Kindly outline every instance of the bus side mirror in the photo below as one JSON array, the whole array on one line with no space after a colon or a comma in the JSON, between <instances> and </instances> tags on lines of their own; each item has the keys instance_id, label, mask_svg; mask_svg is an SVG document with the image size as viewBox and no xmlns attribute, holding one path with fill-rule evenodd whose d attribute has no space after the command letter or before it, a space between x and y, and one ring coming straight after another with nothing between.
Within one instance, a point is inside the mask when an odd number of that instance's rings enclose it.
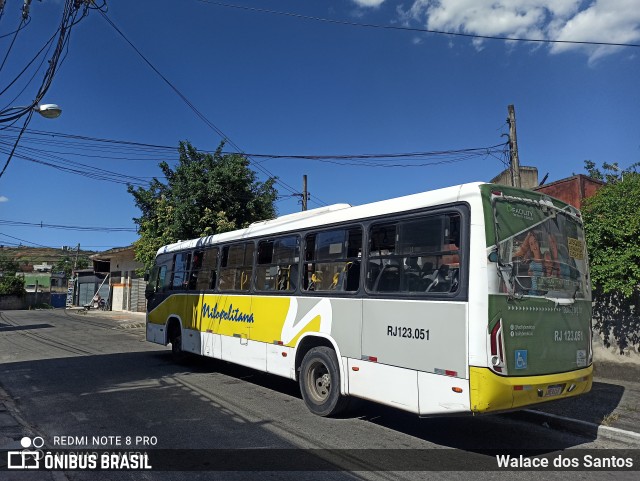
<instances>
[{"instance_id":1,"label":"bus side mirror","mask_svg":"<svg viewBox=\"0 0 640 481\"><path fill-rule=\"evenodd\" d=\"M145 289L145 298L148 300L155 296L156 290L155 286L151 284L147 284L146 288Z\"/></svg>"}]
</instances>

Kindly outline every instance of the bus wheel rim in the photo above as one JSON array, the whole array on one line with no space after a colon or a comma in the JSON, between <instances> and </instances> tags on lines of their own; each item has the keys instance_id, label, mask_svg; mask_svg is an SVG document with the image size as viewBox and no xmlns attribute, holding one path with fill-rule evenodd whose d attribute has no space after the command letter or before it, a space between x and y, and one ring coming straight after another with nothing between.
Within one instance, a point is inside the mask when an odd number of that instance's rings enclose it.
<instances>
[{"instance_id":1,"label":"bus wheel rim","mask_svg":"<svg viewBox=\"0 0 640 481\"><path fill-rule=\"evenodd\" d=\"M310 367L307 382L310 393L316 402L324 402L329 397L331 388L331 377L327 368L322 362L316 362Z\"/></svg>"}]
</instances>

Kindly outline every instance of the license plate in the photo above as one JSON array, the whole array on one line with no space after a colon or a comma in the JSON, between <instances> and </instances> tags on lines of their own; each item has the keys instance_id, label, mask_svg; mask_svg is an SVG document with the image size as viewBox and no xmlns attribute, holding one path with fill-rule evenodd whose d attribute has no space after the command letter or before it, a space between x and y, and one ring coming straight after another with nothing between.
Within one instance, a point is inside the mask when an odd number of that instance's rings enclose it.
<instances>
[{"instance_id":1,"label":"license plate","mask_svg":"<svg viewBox=\"0 0 640 481\"><path fill-rule=\"evenodd\" d=\"M548 386L545 396L546 397L558 396L558 395L562 394L563 391L565 386L564 384L560 384L558 385L554 385Z\"/></svg>"}]
</instances>

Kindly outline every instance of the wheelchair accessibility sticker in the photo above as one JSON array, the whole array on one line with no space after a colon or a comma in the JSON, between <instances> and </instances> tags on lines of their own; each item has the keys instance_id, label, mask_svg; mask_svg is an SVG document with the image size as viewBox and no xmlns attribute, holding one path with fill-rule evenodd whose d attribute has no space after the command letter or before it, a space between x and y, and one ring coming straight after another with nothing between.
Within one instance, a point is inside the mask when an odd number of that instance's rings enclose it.
<instances>
[{"instance_id":1,"label":"wheelchair accessibility sticker","mask_svg":"<svg viewBox=\"0 0 640 481\"><path fill-rule=\"evenodd\" d=\"M515 369L526 369L527 367L527 350L516 350L515 353Z\"/></svg>"}]
</instances>

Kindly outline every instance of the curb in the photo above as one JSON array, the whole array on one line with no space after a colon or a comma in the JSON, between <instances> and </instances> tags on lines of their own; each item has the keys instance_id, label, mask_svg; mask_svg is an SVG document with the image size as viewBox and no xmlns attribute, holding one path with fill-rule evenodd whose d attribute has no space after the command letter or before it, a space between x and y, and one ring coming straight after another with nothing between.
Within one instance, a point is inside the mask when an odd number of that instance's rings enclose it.
<instances>
[{"instance_id":1,"label":"curb","mask_svg":"<svg viewBox=\"0 0 640 481\"><path fill-rule=\"evenodd\" d=\"M534 410L526 409L512 414L521 419L533 423L546 425L550 428L598 438L604 438L615 441L623 441L635 443L640 443L640 433L602 425L580 420L543 412Z\"/></svg>"}]
</instances>

